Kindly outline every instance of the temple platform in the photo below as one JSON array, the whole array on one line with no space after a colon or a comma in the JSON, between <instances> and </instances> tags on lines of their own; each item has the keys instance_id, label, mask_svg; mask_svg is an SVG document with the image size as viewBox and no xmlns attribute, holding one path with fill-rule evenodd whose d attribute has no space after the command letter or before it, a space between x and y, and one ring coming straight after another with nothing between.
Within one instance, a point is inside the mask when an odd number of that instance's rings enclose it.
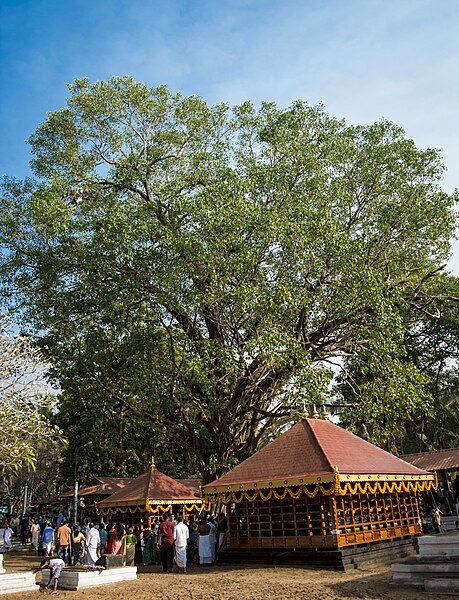
<instances>
[{"instance_id":1,"label":"temple platform","mask_svg":"<svg viewBox=\"0 0 459 600\"><path fill-rule=\"evenodd\" d=\"M82 570L70 570L64 569L61 574L59 581L58 588L66 590L78 590L112 584L124 581L128 581L137 579L137 567L115 567L100 572L96 571Z\"/></svg>"}]
</instances>

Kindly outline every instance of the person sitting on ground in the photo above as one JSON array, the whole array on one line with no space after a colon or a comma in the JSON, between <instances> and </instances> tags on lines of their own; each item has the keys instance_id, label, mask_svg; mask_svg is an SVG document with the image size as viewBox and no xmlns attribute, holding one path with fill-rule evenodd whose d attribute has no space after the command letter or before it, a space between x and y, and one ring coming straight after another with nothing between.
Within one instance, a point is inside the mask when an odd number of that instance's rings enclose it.
<instances>
[{"instance_id":1,"label":"person sitting on ground","mask_svg":"<svg viewBox=\"0 0 459 600\"><path fill-rule=\"evenodd\" d=\"M44 582L45 578L42 574L42 580L40 583L40 591L44 591L47 587L52 588L52 579L54 579L53 585L54 587L53 594L57 594L58 581L60 576L61 572L65 565L64 560L60 558L47 558L42 560L39 567L34 572L42 571L47 568L50 570L50 574L49 579L47 583Z\"/></svg>"}]
</instances>

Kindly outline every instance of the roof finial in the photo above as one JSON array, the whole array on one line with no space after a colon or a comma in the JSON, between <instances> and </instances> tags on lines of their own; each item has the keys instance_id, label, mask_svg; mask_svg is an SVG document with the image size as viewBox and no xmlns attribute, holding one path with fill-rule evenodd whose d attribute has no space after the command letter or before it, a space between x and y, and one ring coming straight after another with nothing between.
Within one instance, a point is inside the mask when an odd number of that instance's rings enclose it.
<instances>
[{"instance_id":1,"label":"roof finial","mask_svg":"<svg viewBox=\"0 0 459 600\"><path fill-rule=\"evenodd\" d=\"M326 409L325 403L323 406L322 415L322 419L325 420L330 420L330 415Z\"/></svg>"},{"instance_id":2,"label":"roof finial","mask_svg":"<svg viewBox=\"0 0 459 600\"><path fill-rule=\"evenodd\" d=\"M303 398L303 410L301 414L300 415L301 419L308 419L309 417L308 410L307 412L305 400Z\"/></svg>"},{"instance_id":3,"label":"roof finial","mask_svg":"<svg viewBox=\"0 0 459 600\"><path fill-rule=\"evenodd\" d=\"M156 469L156 466L154 457L152 454L151 461L151 469Z\"/></svg>"},{"instance_id":4,"label":"roof finial","mask_svg":"<svg viewBox=\"0 0 459 600\"><path fill-rule=\"evenodd\" d=\"M319 419L320 417L319 413L317 411L315 403L313 406L313 411L312 415L311 415L313 419Z\"/></svg>"}]
</instances>

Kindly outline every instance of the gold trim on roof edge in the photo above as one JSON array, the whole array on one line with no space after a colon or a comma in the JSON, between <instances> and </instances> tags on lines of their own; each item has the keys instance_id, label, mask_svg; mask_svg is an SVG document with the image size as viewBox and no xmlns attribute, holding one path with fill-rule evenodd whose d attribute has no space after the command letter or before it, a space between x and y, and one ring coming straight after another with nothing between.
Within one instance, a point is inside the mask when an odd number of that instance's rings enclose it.
<instances>
[{"instance_id":1,"label":"gold trim on roof edge","mask_svg":"<svg viewBox=\"0 0 459 600\"><path fill-rule=\"evenodd\" d=\"M276 479L257 482L239 483L223 485L212 485L203 486L202 491L205 496L218 493L235 492L250 490L278 488L306 485L313 485L326 483L335 481L337 470L333 473L326 473L315 476L293 477L287 477L284 479ZM353 474L339 473L339 479L343 482L352 482L367 481L371 482L384 481L434 481L434 474L416 475L388 474L381 475L379 474Z\"/></svg>"}]
</instances>

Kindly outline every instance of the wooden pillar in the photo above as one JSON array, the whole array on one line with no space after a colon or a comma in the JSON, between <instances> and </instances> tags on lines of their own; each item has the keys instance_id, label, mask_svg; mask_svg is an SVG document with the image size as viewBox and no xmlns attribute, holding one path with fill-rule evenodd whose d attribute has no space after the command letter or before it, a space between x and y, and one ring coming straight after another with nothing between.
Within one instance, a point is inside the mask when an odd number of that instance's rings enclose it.
<instances>
[{"instance_id":1,"label":"wooden pillar","mask_svg":"<svg viewBox=\"0 0 459 600\"><path fill-rule=\"evenodd\" d=\"M339 519L337 503L335 495L331 495L331 516L332 524L331 529L332 535L336 535L337 544L339 547L340 543L339 526L340 519Z\"/></svg>"}]
</instances>

